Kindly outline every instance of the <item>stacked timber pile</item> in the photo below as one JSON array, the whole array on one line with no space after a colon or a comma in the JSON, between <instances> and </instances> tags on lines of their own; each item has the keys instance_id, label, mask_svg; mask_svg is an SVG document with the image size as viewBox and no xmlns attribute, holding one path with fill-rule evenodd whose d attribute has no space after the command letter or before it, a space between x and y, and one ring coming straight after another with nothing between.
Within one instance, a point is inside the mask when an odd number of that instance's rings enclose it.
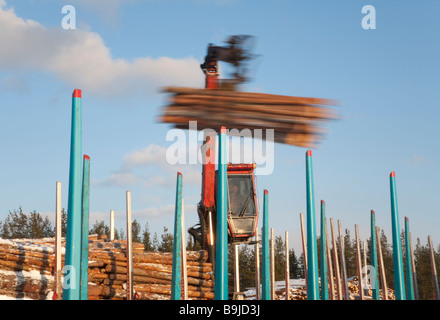
<instances>
[{"instance_id":1,"label":"stacked timber pile","mask_svg":"<svg viewBox=\"0 0 440 320\"><path fill-rule=\"evenodd\" d=\"M50 239L40 239L35 242L26 239L8 240L0 239L0 295L16 298L39 300L44 300L53 287L53 278L52 274L54 265L54 255L53 244L50 243Z\"/></svg>"},{"instance_id":2,"label":"stacked timber pile","mask_svg":"<svg viewBox=\"0 0 440 320\"><path fill-rule=\"evenodd\" d=\"M307 289L305 285L305 279L291 279L289 289L289 300L307 300ZM357 277L353 277L348 280L348 286L350 294L349 300L359 300L359 291ZM274 300L286 300L285 281L276 281L275 286L274 296ZM246 299L251 300L256 300L255 288L250 288L245 290ZM388 287L388 300L395 300L394 291ZM364 300L372 300L372 292L370 289L369 292L364 295ZM380 288L380 299L383 300L383 292ZM334 292L337 292L337 288L335 285ZM331 299L331 296L328 297Z\"/></svg>"},{"instance_id":3,"label":"stacked timber pile","mask_svg":"<svg viewBox=\"0 0 440 320\"><path fill-rule=\"evenodd\" d=\"M339 119L334 111L324 106L334 105L336 101L325 99L287 96L270 94L211 89L199 89L175 87L168 87L163 91L172 94L170 104L164 108L160 121L166 123L172 123L176 128L189 129L189 121L197 121L197 130L211 129L217 131L222 125L229 129L236 129L240 131L244 129L274 129L274 141L281 143L303 147L315 147L325 132L319 125L328 120Z\"/></svg>"},{"instance_id":4,"label":"stacked timber pile","mask_svg":"<svg viewBox=\"0 0 440 320\"><path fill-rule=\"evenodd\" d=\"M299 287L293 287L289 288L289 300L307 300L307 290L305 286ZM348 287L350 294L350 300L359 300L359 287L357 277L353 277L347 281ZM285 288L279 287L275 292L275 300L285 300ZM394 291L388 287L387 291L388 295L388 300L395 300ZM368 290L364 295L364 300L372 300L372 290ZM384 290L380 289L380 299L383 300L383 291ZM335 292L337 292L337 288L335 285Z\"/></svg>"},{"instance_id":5,"label":"stacked timber pile","mask_svg":"<svg viewBox=\"0 0 440 320\"><path fill-rule=\"evenodd\" d=\"M54 286L54 271L55 261L54 238L46 238L44 239L20 239L8 240L0 239L0 295L16 298L27 298L37 300L52 299ZM120 240L111 240L92 234L89 238L88 298L92 300L103 299L126 299L125 287L127 276L126 247L126 241ZM170 299L171 288L172 253L144 252L144 246L140 243L133 243L133 286L136 299L146 299L151 300ZM187 255L188 293L189 299L213 299L212 265L206 262L207 253L203 251L188 251ZM62 268L64 265L64 238L62 244Z\"/></svg>"},{"instance_id":6,"label":"stacked timber pile","mask_svg":"<svg viewBox=\"0 0 440 320\"><path fill-rule=\"evenodd\" d=\"M301 287L303 288L289 288L289 300L307 300L307 291L305 287ZM283 290L279 290L275 291L275 300L285 300L285 289Z\"/></svg>"},{"instance_id":7,"label":"stacked timber pile","mask_svg":"<svg viewBox=\"0 0 440 320\"><path fill-rule=\"evenodd\" d=\"M359 299L359 284L358 279L356 276L354 277L348 281L348 287L351 297L355 300ZM395 300L394 290L389 288L387 288L387 296L388 300ZM371 289L369 289L365 291L364 295L364 299L372 299L372 297L373 293ZM384 293L382 289L379 290L380 294L380 299L383 300L384 298Z\"/></svg>"},{"instance_id":8,"label":"stacked timber pile","mask_svg":"<svg viewBox=\"0 0 440 320\"><path fill-rule=\"evenodd\" d=\"M142 252L133 252L133 287L136 299L157 300L169 300L171 295L172 259L172 253ZM93 288L89 286L89 299L97 298L125 299L126 293L125 288L127 268L125 252L116 252L105 250L98 250L90 252L89 259L93 261L90 268L89 277L89 281L97 285ZM187 256L188 299L213 299L214 295L213 291L214 287L212 279L212 264L206 263L207 255L206 251L188 251Z\"/></svg>"}]
</instances>

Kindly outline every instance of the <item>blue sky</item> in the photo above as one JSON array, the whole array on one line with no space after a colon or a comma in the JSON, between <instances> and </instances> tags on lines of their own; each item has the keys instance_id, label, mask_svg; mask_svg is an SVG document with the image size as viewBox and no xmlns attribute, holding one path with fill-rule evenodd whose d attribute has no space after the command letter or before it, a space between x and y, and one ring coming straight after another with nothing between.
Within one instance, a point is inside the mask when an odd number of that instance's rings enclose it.
<instances>
[{"instance_id":1,"label":"blue sky","mask_svg":"<svg viewBox=\"0 0 440 320\"><path fill-rule=\"evenodd\" d=\"M200 165L170 166L165 159L165 153L171 142L165 140L170 125L158 123L156 119L167 100L159 88L169 85L203 87L203 75L199 67L204 57L208 43L222 44L230 34L250 34L256 37L254 52L261 55L254 63L253 80L243 88L248 91L336 99L340 105L334 108L343 119L325 124L328 131L319 148L313 150L313 162L317 226L319 235L319 201L325 199L327 217L337 220L354 235L354 224L358 224L362 241L369 237L370 209L376 210L376 224L391 235L389 173L395 170L401 230L407 215L413 239L420 237L423 244L430 234L436 246L440 242L438 204L440 174L439 119L440 83L439 2L431 0L417 1L316 1L162 0L64 1L0 0L0 145L3 153L0 159L0 219L21 206L25 212L36 211L54 218L56 181L62 181L63 207L67 209L70 134L71 94L76 87L83 92L83 152L91 157L91 225L97 220L109 221L110 209L116 210L116 228L125 228L125 190L132 190L133 217L144 226L147 221L152 232L162 233L164 226L172 230L173 224L176 172L183 172L186 223L188 227L196 222L196 205L200 198ZM259 197L268 188L270 196L270 223L277 236L288 230L291 246L300 249L299 212L306 213L305 182L305 148L275 144L274 173L258 177ZM64 30L61 25L63 5L72 4L76 10L76 30ZM364 5L373 5L376 10L376 30L364 30L361 25Z\"/></svg>"}]
</instances>

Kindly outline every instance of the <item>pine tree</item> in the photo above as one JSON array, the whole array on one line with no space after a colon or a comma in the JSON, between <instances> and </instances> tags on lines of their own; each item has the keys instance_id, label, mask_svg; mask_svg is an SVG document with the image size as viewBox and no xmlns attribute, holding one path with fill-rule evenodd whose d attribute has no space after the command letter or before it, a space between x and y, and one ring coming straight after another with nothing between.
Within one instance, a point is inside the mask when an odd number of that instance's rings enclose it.
<instances>
[{"instance_id":1,"label":"pine tree","mask_svg":"<svg viewBox=\"0 0 440 320\"><path fill-rule=\"evenodd\" d=\"M142 238L142 242L144 245L144 250L147 251L154 251L154 248L151 239L151 237L148 221L145 226Z\"/></svg>"},{"instance_id":2,"label":"pine tree","mask_svg":"<svg viewBox=\"0 0 440 320\"><path fill-rule=\"evenodd\" d=\"M142 242L142 240L140 236L141 227L139 223L138 223L136 219L132 222L132 242L134 243L138 243Z\"/></svg>"},{"instance_id":3,"label":"pine tree","mask_svg":"<svg viewBox=\"0 0 440 320\"><path fill-rule=\"evenodd\" d=\"M164 232L161 236L161 242L158 249L159 252L172 252L173 250L173 236L172 234L168 232L168 228L166 227L164 227Z\"/></svg>"},{"instance_id":4,"label":"pine tree","mask_svg":"<svg viewBox=\"0 0 440 320\"><path fill-rule=\"evenodd\" d=\"M357 275L356 264L356 248L355 239L352 240L350 236L350 231L347 229L344 230L345 234L343 239L344 241L344 256L346 268L347 276L347 278L349 278ZM340 267L341 265L341 261L339 261ZM334 264L335 263L333 258L332 260ZM339 257L338 255L338 259L340 260Z\"/></svg>"},{"instance_id":5,"label":"pine tree","mask_svg":"<svg viewBox=\"0 0 440 320\"><path fill-rule=\"evenodd\" d=\"M243 291L247 288L255 286L255 256L253 250L252 251L248 245L241 245L239 248L239 258L240 286L240 290Z\"/></svg>"},{"instance_id":6,"label":"pine tree","mask_svg":"<svg viewBox=\"0 0 440 320\"><path fill-rule=\"evenodd\" d=\"M275 237L274 246L274 271L275 281L285 280L285 243L280 235Z\"/></svg>"},{"instance_id":7,"label":"pine tree","mask_svg":"<svg viewBox=\"0 0 440 320\"><path fill-rule=\"evenodd\" d=\"M99 221L95 221L94 225L92 227L89 231L89 234L96 234L99 236L105 235L108 237L110 237L110 228L105 224L103 220Z\"/></svg>"},{"instance_id":8,"label":"pine tree","mask_svg":"<svg viewBox=\"0 0 440 320\"><path fill-rule=\"evenodd\" d=\"M24 214L21 207L20 206L18 211L14 210L13 212L9 212L9 214L7 220L9 227L10 238L28 238L28 218L26 214Z\"/></svg>"},{"instance_id":9,"label":"pine tree","mask_svg":"<svg viewBox=\"0 0 440 320\"><path fill-rule=\"evenodd\" d=\"M45 232L47 228L41 215L35 211L33 211L28 215L27 237L35 239L38 238L42 238L46 236L48 232Z\"/></svg>"},{"instance_id":10,"label":"pine tree","mask_svg":"<svg viewBox=\"0 0 440 320\"><path fill-rule=\"evenodd\" d=\"M388 287L393 289L394 288L394 284L393 257L392 247L388 242L388 240L383 230L381 230L380 238L383 261L385 271L385 275L387 284Z\"/></svg>"},{"instance_id":11,"label":"pine tree","mask_svg":"<svg viewBox=\"0 0 440 320\"><path fill-rule=\"evenodd\" d=\"M304 257L304 253L302 252L298 260L298 278L303 279L305 279L305 272Z\"/></svg>"},{"instance_id":12,"label":"pine tree","mask_svg":"<svg viewBox=\"0 0 440 320\"><path fill-rule=\"evenodd\" d=\"M10 218L9 215L8 215L5 220L3 224L2 222L0 237L4 239L11 239L11 233L9 227Z\"/></svg>"},{"instance_id":13,"label":"pine tree","mask_svg":"<svg viewBox=\"0 0 440 320\"><path fill-rule=\"evenodd\" d=\"M290 278L292 279L296 279L300 278L300 271L299 260L296 255L294 249L290 249L289 252L289 270Z\"/></svg>"},{"instance_id":14,"label":"pine tree","mask_svg":"<svg viewBox=\"0 0 440 320\"><path fill-rule=\"evenodd\" d=\"M153 251L159 251L159 242L157 233L155 232L153 237L152 244Z\"/></svg>"},{"instance_id":15,"label":"pine tree","mask_svg":"<svg viewBox=\"0 0 440 320\"><path fill-rule=\"evenodd\" d=\"M24 213L20 206L19 211L15 210L9 213L5 220L1 225L0 236L1 238L8 239L24 238L26 239L35 238L54 237L54 229L49 221L48 217L43 218L38 212L34 211L28 214Z\"/></svg>"},{"instance_id":16,"label":"pine tree","mask_svg":"<svg viewBox=\"0 0 440 320\"><path fill-rule=\"evenodd\" d=\"M202 250L202 248L199 242L195 242L193 237L192 236L188 234L187 238L187 242L186 249L189 251L197 251Z\"/></svg>"},{"instance_id":17,"label":"pine tree","mask_svg":"<svg viewBox=\"0 0 440 320\"><path fill-rule=\"evenodd\" d=\"M118 231L116 228L115 233L115 239L117 240L121 240L125 239L125 233L124 229L120 228Z\"/></svg>"},{"instance_id":18,"label":"pine tree","mask_svg":"<svg viewBox=\"0 0 440 320\"><path fill-rule=\"evenodd\" d=\"M420 300L430 300L434 299L434 288L431 267L430 252L428 242L426 246L422 245L418 237L414 252L415 267L417 274L417 281L419 297Z\"/></svg>"}]
</instances>

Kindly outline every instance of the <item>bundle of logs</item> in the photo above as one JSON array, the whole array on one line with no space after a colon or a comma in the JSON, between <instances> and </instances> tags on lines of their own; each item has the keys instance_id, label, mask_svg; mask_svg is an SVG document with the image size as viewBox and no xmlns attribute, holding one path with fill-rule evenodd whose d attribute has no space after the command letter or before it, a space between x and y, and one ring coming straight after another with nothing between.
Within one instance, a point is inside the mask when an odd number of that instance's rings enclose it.
<instances>
[{"instance_id":1,"label":"bundle of logs","mask_svg":"<svg viewBox=\"0 0 440 320\"><path fill-rule=\"evenodd\" d=\"M52 299L54 287L54 276L55 254L53 237L43 239L34 239L0 240L0 295L4 295L17 298L42 299ZM103 237L92 234L89 238L88 285L88 300L109 299L115 300L126 299L127 262L126 257L126 241L115 240L111 241ZM169 300L171 296L172 260L172 253L144 252L144 245L140 243L133 243L133 286L135 299L156 300ZM214 291L212 265L206 262L207 256L206 251L187 251L187 261L188 299L214 299ZM62 266L64 266L64 246L62 252Z\"/></svg>"},{"instance_id":2,"label":"bundle of logs","mask_svg":"<svg viewBox=\"0 0 440 320\"><path fill-rule=\"evenodd\" d=\"M270 94L211 89L199 89L176 87L167 87L163 91L172 94L170 104L165 107L159 121L166 123L172 123L176 128L189 129L189 121L197 121L197 130L211 129L217 131L222 125L229 129L236 129L240 132L244 129L262 129L261 133L266 134L267 129L274 129L274 142L311 148L317 145L325 132L324 128L318 126L325 121L339 118L334 111L324 106L337 104L334 100L316 98L298 97ZM263 135L263 139L267 136Z\"/></svg>"},{"instance_id":3,"label":"bundle of logs","mask_svg":"<svg viewBox=\"0 0 440 320\"><path fill-rule=\"evenodd\" d=\"M359 283L357 277L353 277L347 281L347 284L349 292L349 300L360 300L359 289ZM289 300L307 300L307 290L305 286L301 286L299 287L293 287L289 288ZM274 300L285 300L286 291L284 286L284 288L278 288L275 292ZM395 300L394 290L387 287L387 300ZM373 293L371 289L365 291L363 299L366 300L372 300ZM328 299L338 300L337 293L337 288L335 285L334 290L335 296L333 299L330 295ZM380 300L384 300L384 292L382 289L379 290Z\"/></svg>"}]
</instances>

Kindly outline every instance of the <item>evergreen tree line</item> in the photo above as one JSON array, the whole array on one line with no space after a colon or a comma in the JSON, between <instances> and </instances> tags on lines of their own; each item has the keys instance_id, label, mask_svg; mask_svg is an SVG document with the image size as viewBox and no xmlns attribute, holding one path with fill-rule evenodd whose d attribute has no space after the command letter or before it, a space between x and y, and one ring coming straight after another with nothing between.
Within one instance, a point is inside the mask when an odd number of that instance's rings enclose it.
<instances>
[{"instance_id":1,"label":"evergreen tree line","mask_svg":"<svg viewBox=\"0 0 440 320\"><path fill-rule=\"evenodd\" d=\"M34 211L27 214L20 208L9 213L5 220L0 222L0 238L7 239L27 238L32 239L48 237L54 237L55 230L47 216L43 218L40 213ZM435 299L429 247L428 240L424 245L418 237L413 247L419 299L424 300ZM132 223L132 232L133 242L140 242L144 244L145 251L162 252L173 252L173 234L165 226L161 235L151 233L147 222L143 229L135 219ZM255 245L239 245L240 287L242 291L249 287L255 287ZM357 276L356 261L356 240L352 239L349 230L346 228L343 239L347 278ZM388 288L394 288L393 253L392 246L382 229L380 236L381 245L387 284ZM285 280L285 243L281 236L276 236L274 240L274 269L275 281ZM298 279L305 278L303 253L298 254L294 249L289 249L289 269L290 279ZM89 230L89 234L94 234L110 236L110 229L103 220L95 222ZM230 245L228 254L229 262L229 290L233 293L233 281L234 247ZM187 250L200 250L199 244L194 244L192 236L187 235ZM403 265L405 269L406 258L404 230L401 234ZM63 208L62 213L62 236L66 235L67 215ZM367 264L371 264L370 237L366 241L367 253L366 251ZM434 252L436 266L438 271L440 264L440 244ZM115 230L115 239L125 239L124 229ZM320 237L317 241L318 247L318 266L320 259ZM363 258L363 249L361 245L361 253ZM339 238L336 245L339 249ZM259 246L261 262L261 246ZM330 249L333 244L329 243ZM440 272L436 271L439 277Z\"/></svg>"},{"instance_id":2,"label":"evergreen tree line","mask_svg":"<svg viewBox=\"0 0 440 320\"><path fill-rule=\"evenodd\" d=\"M10 211L4 221L0 221L0 238L5 239L35 239L55 236L55 226L53 226L48 217L43 218L41 214L35 211L35 210L27 214L23 212L21 206L18 210ZM146 251L167 252L171 252L173 247L173 235L165 226L162 233L159 238L156 232L152 237L147 223L141 234L141 225L136 219L132 223L132 241L144 243ZM96 221L89 230L89 234L105 235L110 239L110 227L106 225L104 221ZM61 231L62 237L66 237L67 225L67 213L63 207L61 214ZM114 235L116 240L125 239L125 229L115 230ZM191 242L188 242L189 249L197 249L190 246Z\"/></svg>"}]
</instances>

